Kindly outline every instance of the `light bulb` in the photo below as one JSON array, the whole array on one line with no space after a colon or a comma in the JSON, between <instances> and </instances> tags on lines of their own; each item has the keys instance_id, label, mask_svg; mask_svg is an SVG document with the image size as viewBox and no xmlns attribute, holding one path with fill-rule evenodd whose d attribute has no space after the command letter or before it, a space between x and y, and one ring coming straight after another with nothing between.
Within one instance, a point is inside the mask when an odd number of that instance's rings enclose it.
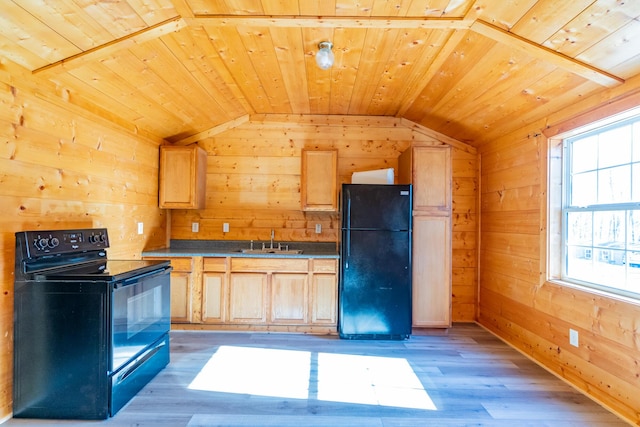
<instances>
[{"instance_id":1,"label":"light bulb","mask_svg":"<svg viewBox=\"0 0 640 427\"><path fill-rule=\"evenodd\" d=\"M319 68L324 70L329 69L333 65L334 61L334 55L332 51L332 42L320 42L318 46L319 50L316 56L316 62Z\"/></svg>"}]
</instances>

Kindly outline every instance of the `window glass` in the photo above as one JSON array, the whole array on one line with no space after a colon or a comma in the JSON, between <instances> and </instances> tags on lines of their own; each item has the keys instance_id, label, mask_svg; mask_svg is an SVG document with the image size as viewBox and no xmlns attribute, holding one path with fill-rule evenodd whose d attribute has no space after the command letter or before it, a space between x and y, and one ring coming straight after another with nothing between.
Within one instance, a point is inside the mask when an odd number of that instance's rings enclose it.
<instances>
[{"instance_id":1,"label":"window glass","mask_svg":"<svg viewBox=\"0 0 640 427\"><path fill-rule=\"evenodd\" d=\"M570 199L573 206L586 206L598 203L597 202L597 171L592 171L578 174L573 176Z\"/></svg>"},{"instance_id":2,"label":"window glass","mask_svg":"<svg viewBox=\"0 0 640 427\"><path fill-rule=\"evenodd\" d=\"M631 182L632 190L632 202L640 202L640 163L638 163L633 165L632 170L632 184Z\"/></svg>"},{"instance_id":3,"label":"window glass","mask_svg":"<svg viewBox=\"0 0 640 427\"><path fill-rule=\"evenodd\" d=\"M572 173L575 174L587 171L591 171L597 169L598 165L598 139L597 135L593 135L593 136L580 139L576 141L572 144L572 160L571 164L572 168Z\"/></svg>"},{"instance_id":4,"label":"window glass","mask_svg":"<svg viewBox=\"0 0 640 427\"><path fill-rule=\"evenodd\" d=\"M562 186L565 194L562 210L562 253L564 261L562 266L561 279L640 298L640 115L564 140L563 163L564 177Z\"/></svg>"},{"instance_id":5,"label":"window glass","mask_svg":"<svg viewBox=\"0 0 640 427\"><path fill-rule=\"evenodd\" d=\"M598 167L601 168L625 164L631 162L631 125L626 125L609 130L600 134L599 133L598 150Z\"/></svg>"},{"instance_id":6,"label":"window glass","mask_svg":"<svg viewBox=\"0 0 640 427\"><path fill-rule=\"evenodd\" d=\"M633 126L633 137L632 150L633 154L632 158L633 162L640 162L640 122L636 122Z\"/></svg>"},{"instance_id":7,"label":"window glass","mask_svg":"<svg viewBox=\"0 0 640 427\"><path fill-rule=\"evenodd\" d=\"M630 165L621 166L600 170L598 174L598 204L604 204L629 202L631 199L631 169Z\"/></svg>"}]
</instances>

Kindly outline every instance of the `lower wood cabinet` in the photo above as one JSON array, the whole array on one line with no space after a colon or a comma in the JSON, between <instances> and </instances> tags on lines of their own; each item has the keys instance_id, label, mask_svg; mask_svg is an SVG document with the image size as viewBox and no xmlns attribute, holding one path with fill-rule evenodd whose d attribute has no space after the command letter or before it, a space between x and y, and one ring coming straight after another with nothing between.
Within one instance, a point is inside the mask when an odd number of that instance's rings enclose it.
<instances>
[{"instance_id":1,"label":"lower wood cabinet","mask_svg":"<svg viewBox=\"0 0 640 427\"><path fill-rule=\"evenodd\" d=\"M188 323L192 322L194 312L193 308L194 292L194 278L198 270L197 265L198 259L189 257L156 258L152 257L145 257L145 259L156 259L169 260L173 269L170 274L171 300L171 323Z\"/></svg>"},{"instance_id":2,"label":"lower wood cabinet","mask_svg":"<svg viewBox=\"0 0 640 427\"><path fill-rule=\"evenodd\" d=\"M230 275L229 288L229 314L228 323L244 323L261 324L266 323L267 319L266 312L266 304L268 276L264 273L233 273Z\"/></svg>"},{"instance_id":3,"label":"lower wood cabinet","mask_svg":"<svg viewBox=\"0 0 640 427\"><path fill-rule=\"evenodd\" d=\"M284 327L293 327L299 330L316 327L331 328L337 324L337 259L291 258L210 257L169 257L174 269L171 274L172 324L187 324L242 328L279 326ZM144 259L161 259L147 257Z\"/></svg>"},{"instance_id":4,"label":"lower wood cabinet","mask_svg":"<svg viewBox=\"0 0 640 427\"><path fill-rule=\"evenodd\" d=\"M273 273L271 277L271 294L270 321L273 323L301 323L306 324L308 321L308 315L307 302L309 297L308 290L308 274L294 273Z\"/></svg>"},{"instance_id":5,"label":"lower wood cabinet","mask_svg":"<svg viewBox=\"0 0 640 427\"><path fill-rule=\"evenodd\" d=\"M337 299L336 294L337 282L337 278L335 274L313 274L311 305L311 323L316 324L337 324Z\"/></svg>"},{"instance_id":6,"label":"lower wood cabinet","mask_svg":"<svg viewBox=\"0 0 640 427\"><path fill-rule=\"evenodd\" d=\"M200 320L204 323L219 323L224 322L227 316L227 308L226 303L228 292L228 283L227 273L228 265L227 258L219 257L214 258L210 257L203 258L202 287L202 299L201 303L202 309L202 315Z\"/></svg>"}]
</instances>

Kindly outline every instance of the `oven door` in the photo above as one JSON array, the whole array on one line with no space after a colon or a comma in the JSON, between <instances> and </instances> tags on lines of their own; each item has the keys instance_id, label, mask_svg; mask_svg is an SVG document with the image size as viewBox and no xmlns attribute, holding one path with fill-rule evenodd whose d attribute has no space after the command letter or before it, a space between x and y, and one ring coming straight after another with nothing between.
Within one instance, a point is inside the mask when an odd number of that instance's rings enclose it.
<instances>
[{"instance_id":1,"label":"oven door","mask_svg":"<svg viewBox=\"0 0 640 427\"><path fill-rule=\"evenodd\" d=\"M122 368L127 362L138 356L170 330L170 267L165 267L118 282L114 284L112 303L112 359L111 372L115 372Z\"/></svg>"}]
</instances>

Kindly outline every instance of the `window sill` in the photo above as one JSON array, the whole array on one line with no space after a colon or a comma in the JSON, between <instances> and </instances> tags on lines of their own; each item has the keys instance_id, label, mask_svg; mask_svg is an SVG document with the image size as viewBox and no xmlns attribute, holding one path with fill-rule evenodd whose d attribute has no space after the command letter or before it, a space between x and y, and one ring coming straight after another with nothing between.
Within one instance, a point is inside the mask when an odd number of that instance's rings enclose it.
<instances>
[{"instance_id":1,"label":"window sill","mask_svg":"<svg viewBox=\"0 0 640 427\"><path fill-rule=\"evenodd\" d=\"M636 297L626 295L591 286L559 279L555 279L547 279L546 283L576 290L582 292L600 297L618 301L640 307L640 296Z\"/></svg>"}]
</instances>

